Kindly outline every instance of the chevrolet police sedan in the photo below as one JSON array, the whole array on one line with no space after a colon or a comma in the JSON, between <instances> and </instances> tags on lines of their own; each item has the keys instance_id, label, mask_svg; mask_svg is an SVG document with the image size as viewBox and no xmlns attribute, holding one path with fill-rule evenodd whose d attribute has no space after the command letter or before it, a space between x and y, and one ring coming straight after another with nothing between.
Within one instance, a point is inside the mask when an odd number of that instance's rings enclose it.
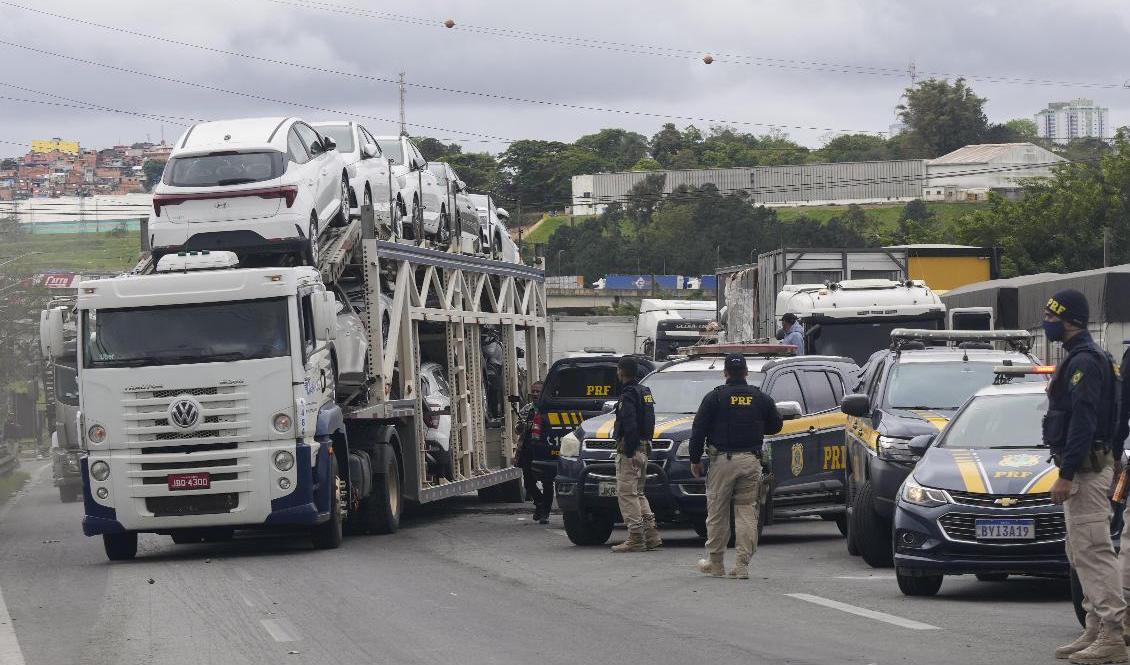
<instances>
[{"instance_id":1,"label":"chevrolet police sedan","mask_svg":"<svg viewBox=\"0 0 1130 665\"><path fill-rule=\"evenodd\" d=\"M692 356L668 363L640 381L650 388L655 399L656 423L645 491L658 520L687 522L705 538L706 495L705 480L691 476L689 442L694 416L705 394L723 382L722 366L726 353L732 351L745 353L749 370L748 383L758 386L776 401L786 421L780 433L766 437L762 461L771 473L759 527L780 518L818 516L835 523L844 531L844 415L836 408L846 386L853 385L858 368L850 358L829 356L792 356L792 347L776 345L710 345L691 348ZM561 440L556 479L557 500L569 538L577 545L596 545L606 542L620 517L616 495L614 460L616 443L612 438L614 415L606 414L586 420Z\"/></svg>"},{"instance_id":2,"label":"chevrolet police sedan","mask_svg":"<svg viewBox=\"0 0 1130 665\"><path fill-rule=\"evenodd\" d=\"M1067 576L1069 570L1064 548L1066 530L1062 507L1051 502L1049 491L1059 474L1041 443L1041 420L1047 409L1045 382L1013 382L981 389L969 400L940 434L916 437L909 447L925 454L899 489L894 518L894 561L899 588L905 595L936 595L945 575L974 574L982 581L1000 581L1011 575Z\"/></svg>"}]
</instances>

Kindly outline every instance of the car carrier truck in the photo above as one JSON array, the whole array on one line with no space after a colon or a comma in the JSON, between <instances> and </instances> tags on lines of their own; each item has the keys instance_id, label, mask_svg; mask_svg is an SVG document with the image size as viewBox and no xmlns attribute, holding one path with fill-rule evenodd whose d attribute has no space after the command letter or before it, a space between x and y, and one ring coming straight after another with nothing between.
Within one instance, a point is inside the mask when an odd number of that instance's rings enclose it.
<instances>
[{"instance_id":1,"label":"car carrier truck","mask_svg":"<svg viewBox=\"0 0 1130 665\"><path fill-rule=\"evenodd\" d=\"M521 500L520 470L512 466L515 410L505 409L502 425L487 432L480 337L483 325L501 332L504 392L514 402L520 394L519 361L529 382L544 377L548 359L542 270L377 239L373 211L367 205L359 219L331 232L317 267L239 267L236 255L223 251L177 254L142 261L131 275L83 282L77 293L79 430L85 455L81 462L85 534L101 536L110 560L134 558L139 533L168 534L178 543L230 538L237 529L276 528L306 534L318 548L336 548L345 532L391 533L398 528L403 501L422 503L475 491L486 500ZM420 365L427 360L445 365L450 382L450 470L438 475L427 464L425 433L436 414L420 390ZM47 357L62 357L65 308L56 307L41 315L41 344Z\"/></svg>"}]
</instances>

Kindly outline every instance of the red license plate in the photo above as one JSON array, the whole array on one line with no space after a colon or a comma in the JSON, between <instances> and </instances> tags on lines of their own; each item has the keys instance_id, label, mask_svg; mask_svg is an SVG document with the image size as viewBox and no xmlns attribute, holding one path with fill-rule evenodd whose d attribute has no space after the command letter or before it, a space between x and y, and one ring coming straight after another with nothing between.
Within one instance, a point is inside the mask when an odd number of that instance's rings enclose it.
<instances>
[{"instance_id":1,"label":"red license plate","mask_svg":"<svg viewBox=\"0 0 1130 665\"><path fill-rule=\"evenodd\" d=\"M172 491L181 490L210 489L210 474L206 472L197 472L199 473L173 474L167 476L168 489Z\"/></svg>"}]
</instances>

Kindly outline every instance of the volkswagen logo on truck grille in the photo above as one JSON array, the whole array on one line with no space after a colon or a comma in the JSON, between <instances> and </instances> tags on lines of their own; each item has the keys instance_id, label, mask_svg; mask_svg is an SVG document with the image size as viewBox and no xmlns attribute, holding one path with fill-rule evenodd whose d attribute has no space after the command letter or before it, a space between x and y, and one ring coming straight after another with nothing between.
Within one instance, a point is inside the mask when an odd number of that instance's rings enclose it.
<instances>
[{"instance_id":1,"label":"volkswagen logo on truck grille","mask_svg":"<svg viewBox=\"0 0 1130 665\"><path fill-rule=\"evenodd\" d=\"M176 427L186 430L194 429L201 422L201 407L197 401L186 396L182 396L173 401L170 405L168 412L169 422Z\"/></svg>"}]
</instances>

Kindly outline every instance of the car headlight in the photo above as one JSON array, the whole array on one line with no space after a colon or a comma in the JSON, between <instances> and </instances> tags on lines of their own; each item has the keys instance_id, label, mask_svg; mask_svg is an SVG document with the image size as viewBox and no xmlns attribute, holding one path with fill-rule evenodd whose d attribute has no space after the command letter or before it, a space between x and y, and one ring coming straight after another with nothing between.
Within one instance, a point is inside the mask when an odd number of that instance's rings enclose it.
<instances>
[{"instance_id":1,"label":"car headlight","mask_svg":"<svg viewBox=\"0 0 1130 665\"><path fill-rule=\"evenodd\" d=\"M294 466L295 458L291 452L285 450L281 450L274 453L273 458L273 464L279 471L284 472L288 471Z\"/></svg>"},{"instance_id":2,"label":"car headlight","mask_svg":"<svg viewBox=\"0 0 1130 665\"><path fill-rule=\"evenodd\" d=\"M581 445L581 441L574 432L570 432L560 439L559 455L562 457L575 457L579 456Z\"/></svg>"},{"instance_id":3,"label":"car headlight","mask_svg":"<svg viewBox=\"0 0 1130 665\"><path fill-rule=\"evenodd\" d=\"M880 435L877 440L879 456L885 459L896 461L914 462L916 458L908 448L909 438Z\"/></svg>"},{"instance_id":4,"label":"car headlight","mask_svg":"<svg viewBox=\"0 0 1130 665\"><path fill-rule=\"evenodd\" d=\"M681 460L690 460L690 452L689 441L682 441L676 449L675 458Z\"/></svg>"},{"instance_id":5,"label":"car headlight","mask_svg":"<svg viewBox=\"0 0 1130 665\"><path fill-rule=\"evenodd\" d=\"M90 467L90 474L96 481L101 482L105 481L110 476L110 467L105 461L95 461Z\"/></svg>"},{"instance_id":6,"label":"car headlight","mask_svg":"<svg viewBox=\"0 0 1130 665\"><path fill-rule=\"evenodd\" d=\"M950 502L950 498L944 490L926 487L923 486L914 481L912 477L908 477L903 485L901 494L904 501L911 504L926 507L934 507L944 505Z\"/></svg>"}]
</instances>

